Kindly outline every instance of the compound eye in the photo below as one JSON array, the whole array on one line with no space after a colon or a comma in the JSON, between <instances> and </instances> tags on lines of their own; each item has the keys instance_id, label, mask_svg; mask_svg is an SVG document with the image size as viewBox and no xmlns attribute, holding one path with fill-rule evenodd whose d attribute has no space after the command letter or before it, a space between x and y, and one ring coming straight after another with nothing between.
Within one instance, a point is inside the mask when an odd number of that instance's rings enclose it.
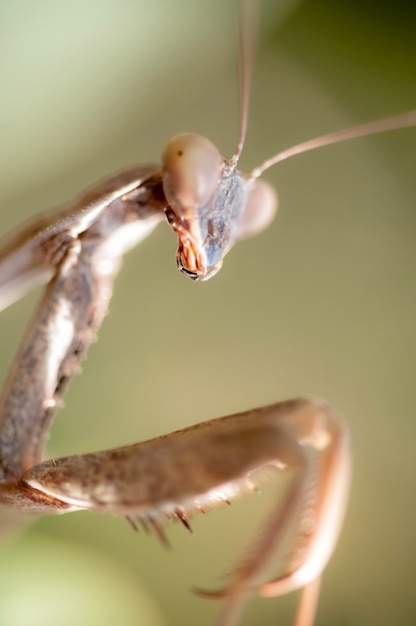
<instances>
[{"instance_id":1,"label":"compound eye","mask_svg":"<svg viewBox=\"0 0 416 626\"><path fill-rule=\"evenodd\" d=\"M276 214L278 201L277 194L273 187L264 180L258 179L254 182L249 192L246 206L237 224L237 238L241 240L255 235L267 228Z\"/></svg>"},{"instance_id":2,"label":"compound eye","mask_svg":"<svg viewBox=\"0 0 416 626\"><path fill-rule=\"evenodd\" d=\"M183 134L174 137L168 142L162 158L163 186L168 203L178 214L186 218L192 218L194 210L205 206L213 195L217 187L223 163L223 159L214 144L204 137L194 134Z\"/></svg>"}]
</instances>

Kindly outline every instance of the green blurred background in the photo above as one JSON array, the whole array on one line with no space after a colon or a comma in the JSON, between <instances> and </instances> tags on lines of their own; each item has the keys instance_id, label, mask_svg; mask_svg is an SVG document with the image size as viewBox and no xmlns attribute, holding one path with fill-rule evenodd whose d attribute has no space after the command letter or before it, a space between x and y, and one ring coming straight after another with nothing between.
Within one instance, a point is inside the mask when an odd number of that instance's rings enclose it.
<instances>
[{"instance_id":1,"label":"green blurred background","mask_svg":"<svg viewBox=\"0 0 416 626\"><path fill-rule=\"evenodd\" d=\"M342 411L350 423L354 445L354 483L346 523L337 551L325 574L318 620L319 625L416 624L416 521L415 318L415 130L404 130L329 148L288 161L266 174L280 192L280 215L268 232L233 249L218 277L205 284L193 284L175 270L175 237L164 225L126 258L107 320L80 376L75 379L54 427L48 455L85 452L149 438L206 419L307 392L325 397ZM0 7L0 230L5 233L25 218L66 201L99 178L132 163L157 161L167 139L180 131L194 131L209 136L227 156L234 151L238 129L233 3L183 0L121 0L23 1L2 0ZM252 535L261 510L266 510L273 494L266 492L194 520L195 536L189 537L176 523L167 528L173 550L166 552L153 537L134 534L124 520L85 513L40 519L23 534L5 537L0 548L0 626L104 625L186 626L213 625L219 606L192 596L190 585L214 587ZM416 97L415 74L414 9L404 3L313 0L264 3L248 139L241 166L250 168L278 150L320 134L412 108ZM0 373L4 377L38 293L2 313ZM253 601L243 624L291 624L297 594L286 598Z\"/></svg>"}]
</instances>

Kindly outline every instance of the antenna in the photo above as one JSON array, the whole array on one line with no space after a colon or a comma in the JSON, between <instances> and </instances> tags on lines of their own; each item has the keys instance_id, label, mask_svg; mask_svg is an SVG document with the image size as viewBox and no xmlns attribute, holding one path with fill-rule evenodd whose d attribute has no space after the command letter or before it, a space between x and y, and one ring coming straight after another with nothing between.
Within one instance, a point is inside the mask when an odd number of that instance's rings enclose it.
<instances>
[{"instance_id":1,"label":"antenna","mask_svg":"<svg viewBox=\"0 0 416 626\"><path fill-rule=\"evenodd\" d=\"M253 75L255 54L259 24L259 3L248 0L240 0L237 31L238 47L238 71L239 93L240 125L240 133L236 151L230 161L232 167L237 164L243 149L247 132L248 118Z\"/></svg>"},{"instance_id":2,"label":"antenna","mask_svg":"<svg viewBox=\"0 0 416 626\"><path fill-rule=\"evenodd\" d=\"M298 144L280 152L266 160L259 166L253 169L251 173L252 178L257 178L261 176L265 170L276 164L292 157L312 150L352 139L413 126L416 126L416 110L412 110L397 115L381 119L354 127L331 133Z\"/></svg>"}]
</instances>

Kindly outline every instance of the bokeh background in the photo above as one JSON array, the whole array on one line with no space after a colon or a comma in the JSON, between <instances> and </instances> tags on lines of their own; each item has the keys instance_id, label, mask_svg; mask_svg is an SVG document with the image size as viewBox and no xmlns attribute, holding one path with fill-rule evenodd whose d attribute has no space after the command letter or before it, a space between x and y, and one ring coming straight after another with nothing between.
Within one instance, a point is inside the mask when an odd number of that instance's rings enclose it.
<instances>
[{"instance_id":1,"label":"bokeh background","mask_svg":"<svg viewBox=\"0 0 416 626\"><path fill-rule=\"evenodd\" d=\"M281 210L268 232L233 249L218 277L206 284L194 284L175 271L175 238L165 225L126 258L107 320L80 376L75 379L54 427L48 455L85 452L149 438L203 420L307 392L325 397L342 411L350 423L354 445L354 481L346 522L339 545L325 575L318 617L319 625L415 624L416 620L416 560L415 273L415 131L409 129L312 152L284 163L266 174L279 191ZM157 161L169 136L186 130L208 135L227 156L233 153L239 128L235 64L235 4L221 1L162 0L2 1L0 5L0 229L4 234L25 218L66 201L99 178L132 163ZM175 523L167 528L173 550L165 551L154 537L134 534L124 520L85 513L39 519L24 532L4 535L0 547L0 626L100 625L207 626L214 623L219 606L192 596L191 585L214 587L252 536L261 510L266 510L273 493L265 493L193 520L193 538ZM250 168L278 150L320 134L412 108L416 97L415 73L414 8L402 2L284 0L264 3L248 138L241 166ZM4 377L23 330L39 296L37 292L1 314L0 369ZM244 625L291 624L297 597L252 601Z\"/></svg>"}]
</instances>

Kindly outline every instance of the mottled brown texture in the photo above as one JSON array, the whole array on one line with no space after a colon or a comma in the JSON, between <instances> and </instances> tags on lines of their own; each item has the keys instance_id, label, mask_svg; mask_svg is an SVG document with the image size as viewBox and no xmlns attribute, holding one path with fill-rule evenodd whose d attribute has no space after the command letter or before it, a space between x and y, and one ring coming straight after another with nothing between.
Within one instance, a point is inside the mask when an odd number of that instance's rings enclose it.
<instances>
[{"instance_id":1,"label":"mottled brown texture","mask_svg":"<svg viewBox=\"0 0 416 626\"><path fill-rule=\"evenodd\" d=\"M41 460L44 446L56 408L73 375L77 370L97 332L107 311L114 278L119 268L120 256L124 251L122 242L109 259L106 255L106 243L127 224L162 217L164 205L160 197L160 176L153 165L130 170L105 181L58 214L52 222L50 218L41 218L15 235L0 256L0 270L14 254L19 255L22 251L31 252L24 262L29 263L32 252L36 263L45 264L52 268L53 276L46 289L37 311L24 338L8 377L0 402L0 482L9 483L20 478L22 473ZM62 352L51 368L51 361L58 348ZM68 334L68 324L71 328L69 345L62 344ZM134 189L120 195L125 187L134 184ZM7 278L14 278L12 267L10 272L5 271ZM111 193L112 202L105 204ZM23 272L29 267L19 267ZM95 211L93 220L89 214ZM105 259L105 271L101 270Z\"/></svg>"},{"instance_id":2,"label":"mottled brown texture","mask_svg":"<svg viewBox=\"0 0 416 626\"><path fill-rule=\"evenodd\" d=\"M169 435L126 447L89 454L64 457L45 462L31 469L23 476L24 480L49 494L83 508L125 515L139 515L149 510L156 512L161 506L170 504L171 510L186 503L190 506L193 498L206 495L211 491L231 481L241 481L241 491L246 477L250 472L270 463L294 464L297 455L283 429L279 428L279 413L286 417L294 411L299 403L295 402L290 404L276 405L207 422Z\"/></svg>"}]
</instances>

